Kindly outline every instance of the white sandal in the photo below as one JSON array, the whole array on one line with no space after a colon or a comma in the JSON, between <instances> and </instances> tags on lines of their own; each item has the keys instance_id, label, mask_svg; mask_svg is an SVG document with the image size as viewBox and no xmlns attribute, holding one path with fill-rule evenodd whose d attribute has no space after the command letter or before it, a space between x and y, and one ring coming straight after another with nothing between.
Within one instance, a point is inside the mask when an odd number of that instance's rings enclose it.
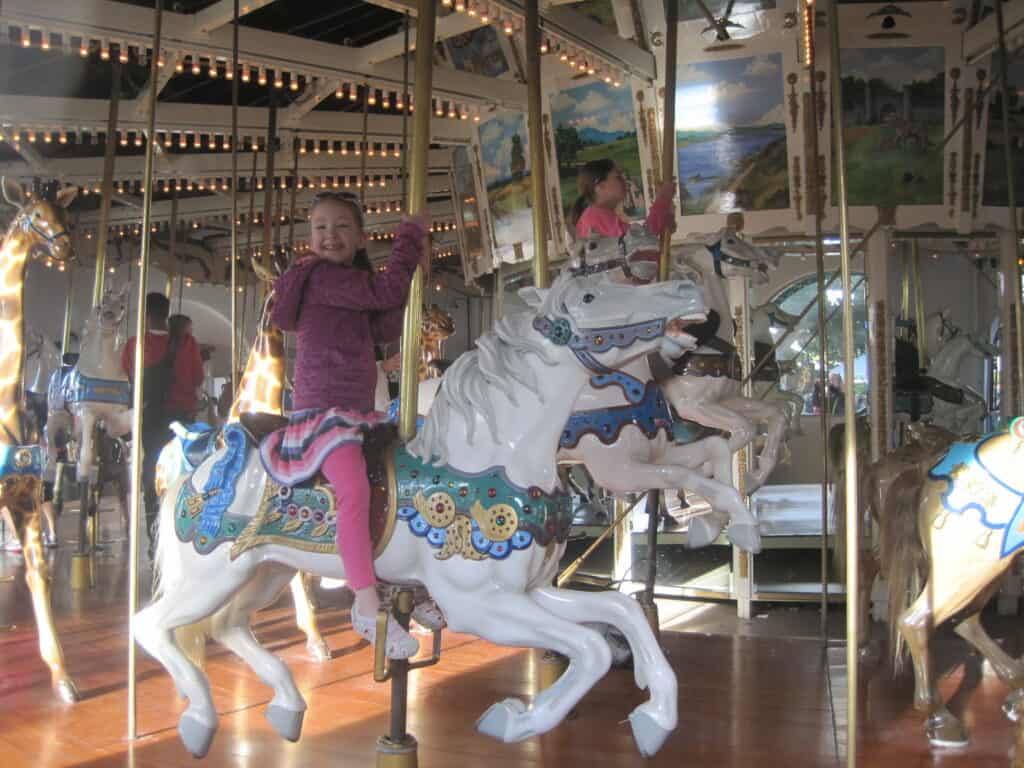
<instances>
[{"instance_id":1,"label":"white sandal","mask_svg":"<svg viewBox=\"0 0 1024 768\"><path fill-rule=\"evenodd\" d=\"M396 659L406 659L415 655L419 650L419 642L406 630L400 626L393 616L388 616L386 653L389 658ZM353 606L351 613L352 627L373 646L376 642L376 615L367 618Z\"/></svg>"}]
</instances>

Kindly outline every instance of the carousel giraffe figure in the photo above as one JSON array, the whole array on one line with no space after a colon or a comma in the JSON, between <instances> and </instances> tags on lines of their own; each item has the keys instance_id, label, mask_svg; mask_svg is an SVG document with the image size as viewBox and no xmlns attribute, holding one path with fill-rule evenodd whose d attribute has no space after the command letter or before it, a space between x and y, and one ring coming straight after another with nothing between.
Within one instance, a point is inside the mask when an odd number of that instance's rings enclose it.
<instances>
[{"instance_id":1,"label":"carousel giraffe figure","mask_svg":"<svg viewBox=\"0 0 1024 768\"><path fill-rule=\"evenodd\" d=\"M22 394L22 370L24 363L24 315L23 296L25 269L30 254L41 254L58 261L68 261L72 254L71 240L65 224L64 210L75 196L76 188L59 191L55 204L46 200L30 201L23 196L20 186L1 179L4 201L19 208L0 247L0 509L7 509L21 543L25 564L27 585L31 593L42 658L50 669L53 687L64 702L73 703L79 699L77 688L67 672L61 647L55 629L51 607L50 580L41 542L40 521L42 498L42 451L38 437L29 426Z\"/></svg>"},{"instance_id":2,"label":"carousel giraffe figure","mask_svg":"<svg viewBox=\"0 0 1024 768\"><path fill-rule=\"evenodd\" d=\"M449 313L436 304L432 304L429 308L424 308L423 312L421 330L421 354L419 368L419 378L421 382L430 378L439 378L444 371L437 366L442 360L442 348L445 340L449 338L455 331L454 321Z\"/></svg>"}]
</instances>

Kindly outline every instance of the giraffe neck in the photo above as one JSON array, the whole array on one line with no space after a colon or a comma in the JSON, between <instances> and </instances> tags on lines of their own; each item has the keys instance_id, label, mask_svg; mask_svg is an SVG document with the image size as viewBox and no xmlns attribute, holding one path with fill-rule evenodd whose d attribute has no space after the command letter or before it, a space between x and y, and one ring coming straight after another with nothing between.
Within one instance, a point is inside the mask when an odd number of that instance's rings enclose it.
<instances>
[{"instance_id":1,"label":"giraffe neck","mask_svg":"<svg viewBox=\"0 0 1024 768\"><path fill-rule=\"evenodd\" d=\"M19 411L21 396L24 327L23 304L24 273L28 252L28 245L21 231L12 226L0 247L0 442L7 443L12 435L20 442L22 438Z\"/></svg>"},{"instance_id":2,"label":"giraffe neck","mask_svg":"<svg viewBox=\"0 0 1024 768\"><path fill-rule=\"evenodd\" d=\"M259 330L256 341L247 359L247 364L242 376L227 421L237 421L241 413L258 412L283 415L282 397L283 393L285 365L283 335L281 331L275 327Z\"/></svg>"}]
</instances>

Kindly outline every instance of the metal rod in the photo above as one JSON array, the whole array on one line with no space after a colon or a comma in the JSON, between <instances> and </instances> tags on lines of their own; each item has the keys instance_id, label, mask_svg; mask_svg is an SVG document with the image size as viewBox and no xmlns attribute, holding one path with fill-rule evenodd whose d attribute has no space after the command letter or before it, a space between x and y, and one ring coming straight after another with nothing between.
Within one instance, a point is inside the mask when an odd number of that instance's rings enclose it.
<instances>
[{"instance_id":1,"label":"metal rod","mask_svg":"<svg viewBox=\"0 0 1024 768\"><path fill-rule=\"evenodd\" d=\"M129 530L129 557L130 569L129 598L128 683L128 737L133 740L137 735L135 616L138 610L139 536L139 523L142 510L142 414L144 381L145 321L145 303L152 234L150 230L153 195L153 178L156 113L158 97L160 48L161 44L163 0L156 0L155 17L149 80L150 97L145 148L143 215L136 321L136 337L134 357L133 426L131 450L131 469L132 475Z\"/></svg>"},{"instance_id":2,"label":"metal rod","mask_svg":"<svg viewBox=\"0 0 1024 768\"><path fill-rule=\"evenodd\" d=\"M407 737L408 659L391 660L390 666L392 671L391 682L391 706L389 722L389 736L394 744L406 743ZM408 589L402 589L397 596L396 622L408 631L410 614L412 607L412 592Z\"/></svg>"},{"instance_id":3,"label":"metal rod","mask_svg":"<svg viewBox=\"0 0 1024 768\"><path fill-rule=\"evenodd\" d=\"M74 273L75 269L74 262L71 262L67 268L67 282L66 291L67 291L62 335L61 352L62 356L69 352L73 306Z\"/></svg>"},{"instance_id":4,"label":"metal rod","mask_svg":"<svg viewBox=\"0 0 1024 768\"><path fill-rule=\"evenodd\" d=\"M851 256L849 240L847 185L843 139L843 110L837 0L829 0L828 5L828 28L830 32L832 125L834 134L833 151L836 159L842 277L842 286L846 300L843 304L843 361L848 383L844 406L846 524L848 533L846 544L847 570L846 577L848 604L854 607L846 611L847 717L846 760L848 768L856 768L858 751L859 699L858 643L860 616L855 608L859 587L859 522L857 495L857 437L855 403L853 395L854 367L854 337L851 282Z\"/></svg>"},{"instance_id":5,"label":"metal rod","mask_svg":"<svg viewBox=\"0 0 1024 768\"><path fill-rule=\"evenodd\" d=\"M677 164L675 126L675 112L677 69L679 13L679 0L667 0L666 16L665 71L664 75L665 87L663 125L661 183L665 183L676 176L675 164ZM671 269L670 250L672 232L670 228L660 234L659 279L664 282L669 279Z\"/></svg>"},{"instance_id":6,"label":"metal rod","mask_svg":"<svg viewBox=\"0 0 1024 768\"><path fill-rule=\"evenodd\" d=\"M178 214L178 200L176 184L172 189L172 196L170 226L169 243L170 254L169 257L169 263L174 264L177 242ZM178 280L179 284L178 297L178 313L182 313L182 308L184 285L184 258L179 258Z\"/></svg>"},{"instance_id":7,"label":"metal rod","mask_svg":"<svg viewBox=\"0 0 1024 768\"><path fill-rule=\"evenodd\" d=\"M368 140L368 113L370 89L370 85L367 81L364 86L362 109L362 114L363 118L362 125L361 147L360 160L360 173L358 185L361 205L365 205L367 185L366 173L367 165L367 159L369 147Z\"/></svg>"},{"instance_id":8,"label":"metal rod","mask_svg":"<svg viewBox=\"0 0 1024 768\"><path fill-rule=\"evenodd\" d=\"M606 529L589 545L587 549L559 574L556 580L556 586L560 587L571 579L588 558L600 545L633 510L646 495L641 495L612 521Z\"/></svg>"},{"instance_id":9,"label":"metal rod","mask_svg":"<svg viewBox=\"0 0 1024 768\"><path fill-rule=\"evenodd\" d=\"M925 370L928 364L927 351L925 347L925 319L923 290L921 278L919 244L918 240L912 240L911 245L910 278L914 304L914 312L919 369Z\"/></svg>"},{"instance_id":10,"label":"metal rod","mask_svg":"<svg viewBox=\"0 0 1024 768\"><path fill-rule=\"evenodd\" d=\"M661 503L661 491L657 489L652 489L646 492L648 520L647 543L646 549L648 564L645 582L645 597L644 604L649 605L654 605L654 594L657 577L657 564L656 560L658 523L660 519ZM674 4L676 0L670 0L670 4Z\"/></svg>"},{"instance_id":11,"label":"metal rod","mask_svg":"<svg viewBox=\"0 0 1024 768\"><path fill-rule=\"evenodd\" d=\"M533 225L533 273L534 285L538 288L547 288L550 284L547 246L548 242L548 225L544 144L542 121L542 99L539 0L525 0L525 12L524 29L526 53L526 73L528 112L528 131L531 167L530 172L530 189L532 201Z\"/></svg>"},{"instance_id":12,"label":"metal rod","mask_svg":"<svg viewBox=\"0 0 1024 768\"><path fill-rule=\"evenodd\" d=\"M231 190L232 200L230 230L230 319L231 323L230 378L232 397L237 396L238 374L238 350L237 327L238 316L237 295L237 280L238 240L237 233L238 211L238 129L239 78L238 65L239 35L239 0L234 0L233 5L232 32L232 58L230 65L233 69L231 119L232 126L231 149L231 171L232 175Z\"/></svg>"},{"instance_id":13,"label":"metal rod","mask_svg":"<svg viewBox=\"0 0 1024 768\"><path fill-rule=\"evenodd\" d=\"M277 117L278 103L276 95L272 90L270 100L266 146L263 212L263 237L261 243L261 262L265 268L269 269L273 259L273 210L277 125Z\"/></svg>"},{"instance_id":14,"label":"metal rod","mask_svg":"<svg viewBox=\"0 0 1024 768\"><path fill-rule=\"evenodd\" d=\"M408 209L410 214L419 214L426 209L427 162L431 136L430 132L432 115L429 107L433 79L432 63L436 24L434 3L429 0L419 0L418 7L414 84L416 110L413 117L412 150L409 162L409 188ZM420 344L424 276L422 268L417 268L412 279L404 317L401 347L400 396L400 437L407 442L415 435L417 412L418 360Z\"/></svg>"},{"instance_id":15,"label":"metal rod","mask_svg":"<svg viewBox=\"0 0 1024 768\"><path fill-rule=\"evenodd\" d=\"M408 164L409 160L408 143L408 118L410 113L409 94L410 15L406 10L403 20L404 41L402 95L403 110L402 117L402 143L401 147L402 159L402 208L408 210Z\"/></svg>"},{"instance_id":16,"label":"metal rod","mask_svg":"<svg viewBox=\"0 0 1024 768\"><path fill-rule=\"evenodd\" d=\"M108 111L108 117L104 155L103 177L101 190L100 209L92 306L97 307L101 304L105 283L108 230L110 215L110 208L113 195L113 177L115 165L117 141L117 129L121 83L121 66L119 57L111 56L111 93Z\"/></svg>"},{"instance_id":17,"label":"metal rod","mask_svg":"<svg viewBox=\"0 0 1024 768\"><path fill-rule=\"evenodd\" d=\"M787 328L764 355L757 361L748 376L744 378L741 384L745 384L755 376L794 331L799 323L818 302L818 295L815 295L805 306L803 310L797 315L796 320L791 327ZM841 276L841 269L837 269L832 273L821 292L827 291L833 282ZM880 219L872 227L868 234L861 242L862 246L871 235L875 234L881 223ZM854 250L854 255L863 251L862 247Z\"/></svg>"},{"instance_id":18,"label":"metal rod","mask_svg":"<svg viewBox=\"0 0 1024 768\"><path fill-rule=\"evenodd\" d=\"M1010 293L1012 303L1016 308L1014 313L1015 357L1013 374L1017 375L1013 389L1016 405L1014 412L1018 414L1024 412L1024 330L1021 307L1020 234L1019 230L1015 182L1016 165L1010 131L1010 111L1008 81L1008 57L1006 45L1003 4L1000 0L996 0L995 5L1000 67L1000 87L1002 106L1002 128L1004 147L1004 164L1007 176L1007 197L1010 225L1014 246L1014 259L1011 267L1012 289ZM1009 336L1011 329L1006 329L1005 335Z\"/></svg>"},{"instance_id":19,"label":"metal rod","mask_svg":"<svg viewBox=\"0 0 1024 768\"><path fill-rule=\"evenodd\" d=\"M294 256L294 234L297 204L298 174L298 167L299 147L300 141L297 136L293 143L293 155L292 180L290 194L290 206L288 236L288 253L290 259Z\"/></svg>"},{"instance_id":20,"label":"metal rod","mask_svg":"<svg viewBox=\"0 0 1024 768\"><path fill-rule=\"evenodd\" d=\"M245 252L251 262L255 258L252 252L252 241L255 213L255 201L256 175L258 164L258 153L254 144L253 153L252 174L250 178L249 189L249 206L246 237L246 247ZM232 334L234 339L239 339L242 331L236 314L232 319ZM233 371L241 371L241 360L235 359ZM233 296L237 296L237 288L233 286ZM237 391L233 388L233 397L237 397Z\"/></svg>"}]
</instances>

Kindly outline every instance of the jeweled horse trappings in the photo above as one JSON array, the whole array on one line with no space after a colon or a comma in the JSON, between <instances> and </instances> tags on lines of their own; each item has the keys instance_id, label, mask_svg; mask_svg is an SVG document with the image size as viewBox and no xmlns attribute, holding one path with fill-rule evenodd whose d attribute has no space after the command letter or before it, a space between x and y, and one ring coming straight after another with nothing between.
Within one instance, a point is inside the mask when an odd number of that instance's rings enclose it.
<instances>
[{"instance_id":1,"label":"jeweled horse trappings","mask_svg":"<svg viewBox=\"0 0 1024 768\"><path fill-rule=\"evenodd\" d=\"M71 241L66 226L63 208L70 204L78 188L58 192L56 204L43 200L29 202L23 199L20 187L0 180L5 201L19 208L0 246L0 507L8 510L21 543L25 562L27 584L31 593L42 658L49 666L54 689L67 702L78 701L78 690L67 672L52 618L49 575L42 549L40 531L43 459L38 439L27 428L20 390L22 386L24 309L23 298L25 268L30 254L42 253L58 261L71 259Z\"/></svg>"},{"instance_id":2,"label":"jeweled horse trappings","mask_svg":"<svg viewBox=\"0 0 1024 768\"><path fill-rule=\"evenodd\" d=\"M897 566L908 577L890 588L889 621L896 622L912 656L915 675L915 707L927 714L926 729L929 740L936 745L961 745L968 740L963 725L948 711L940 697L928 647L933 630L954 616L961 619L955 630L986 656L999 678L1012 687L1003 709L1012 719L1019 719L1024 703L1024 664L1010 657L984 630L977 615L999 587L1001 578L1016 561L1024 545L1024 418L1017 418L1005 429L975 441L954 443L930 468L921 488L916 513L917 535L893 536L889 553L883 551L883 570L890 575ZM907 590L917 581L916 597ZM924 569L919 574L917 565L924 562Z\"/></svg>"},{"instance_id":3,"label":"jeweled horse trappings","mask_svg":"<svg viewBox=\"0 0 1024 768\"><path fill-rule=\"evenodd\" d=\"M612 653L602 637L584 624L596 622L618 626L633 647L636 681L653 696L629 716L641 753L656 753L677 722L677 680L636 602L618 593L584 593L551 588L571 515L560 483L555 459L560 435L575 398L592 375L569 346L573 339L592 339L594 358L613 371L656 348L667 333L683 340L686 334L673 319L704 314L700 294L690 283L674 282L640 288L612 284L605 276L578 278L562 274L548 292L537 291L540 311L507 316L453 365L419 435L409 446L387 449L389 472L378 487L389 501L391 519L378 546L375 569L382 581L423 584L439 604L452 628L505 645L551 648L571 658L568 671L529 708L514 698L492 706L476 724L481 731L509 742L552 729L609 668ZM161 578L155 601L135 617L139 642L167 668L190 703L179 723L179 732L192 754L204 755L219 722L205 678L175 644L174 629L211 617L211 634L260 670L275 692L266 716L284 738L298 739L305 704L285 665L260 648L249 628L249 613L273 599L298 569L343 579L342 563L334 550L330 490L315 483L294 489L270 483L255 448L232 440L168 489L162 505L156 565ZM624 346L598 343L609 328L647 322L652 330Z\"/></svg>"}]
</instances>

